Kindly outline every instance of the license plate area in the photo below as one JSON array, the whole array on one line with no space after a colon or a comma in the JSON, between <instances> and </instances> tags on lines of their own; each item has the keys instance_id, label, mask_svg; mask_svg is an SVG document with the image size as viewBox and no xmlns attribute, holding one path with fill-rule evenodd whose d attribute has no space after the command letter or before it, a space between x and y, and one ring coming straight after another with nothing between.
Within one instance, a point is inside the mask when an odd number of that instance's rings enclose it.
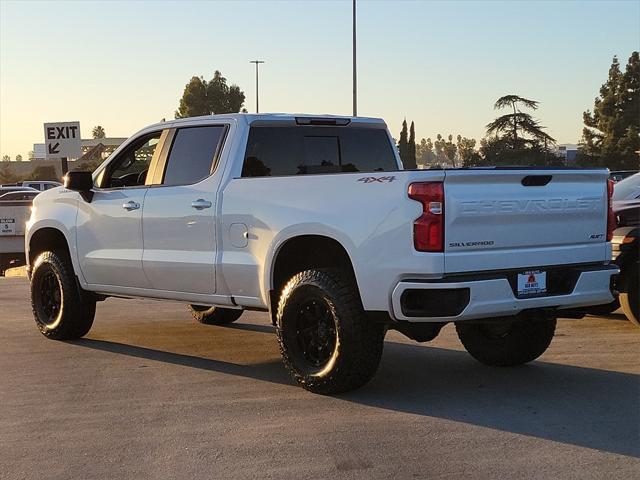
<instances>
[{"instance_id":1,"label":"license plate area","mask_svg":"<svg viewBox=\"0 0 640 480\"><path fill-rule=\"evenodd\" d=\"M518 297L542 296L547 294L547 273L542 270L528 270L517 274L517 293Z\"/></svg>"}]
</instances>

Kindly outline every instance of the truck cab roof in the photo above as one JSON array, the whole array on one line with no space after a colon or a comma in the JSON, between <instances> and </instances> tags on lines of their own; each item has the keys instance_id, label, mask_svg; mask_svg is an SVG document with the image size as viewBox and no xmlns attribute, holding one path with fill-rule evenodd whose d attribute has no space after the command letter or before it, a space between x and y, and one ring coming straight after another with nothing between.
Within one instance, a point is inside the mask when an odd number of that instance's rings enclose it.
<instances>
[{"instance_id":1,"label":"truck cab roof","mask_svg":"<svg viewBox=\"0 0 640 480\"><path fill-rule=\"evenodd\" d=\"M221 114L192 117L171 120L157 123L144 129L146 130L160 127L169 128L174 126L202 124L210 123L217 120L224 121L230 120L249 125L259 123L278 123L308 125L312 124L319 125L357 125L378 126L383 129L387 125L382 118L345 116L326 114L308 114L286 113L262 113L258 114L242 113L232 113L228 114Z\"/></svg>"}]
</instances>

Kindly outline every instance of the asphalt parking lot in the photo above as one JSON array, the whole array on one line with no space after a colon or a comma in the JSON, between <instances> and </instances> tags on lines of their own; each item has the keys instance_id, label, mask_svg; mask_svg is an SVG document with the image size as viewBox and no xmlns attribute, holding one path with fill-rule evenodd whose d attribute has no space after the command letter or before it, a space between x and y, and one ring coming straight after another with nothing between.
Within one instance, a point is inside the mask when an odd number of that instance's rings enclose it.
<instances>
[{"instance_id":1,"label":"asphalt parking lot","mask_svg":"<svg viewBox=\"0 0 640 480\"><path fill-rule=\"evenodd\" d=\"M553 344L541 360L520 368L498 369L482 366L464 352L450 324L436 341L420 345L392 331L387 336L381 367L373 381L361 390L336 397L315 396L293 385L281 364L276 341L266 313L247 313L231 327L204 326L193 321L183 305L153 301L111 299L99 304L93 329L84 340L69 342L48 341L39 334L31 317L26 278L0 278L0 315L3 333L0 342L0 477L4 479L194 478L429 478L636 478L640 469L640 331L618 314L605 318L561 320Z\"/></svg>"}]
</instances>

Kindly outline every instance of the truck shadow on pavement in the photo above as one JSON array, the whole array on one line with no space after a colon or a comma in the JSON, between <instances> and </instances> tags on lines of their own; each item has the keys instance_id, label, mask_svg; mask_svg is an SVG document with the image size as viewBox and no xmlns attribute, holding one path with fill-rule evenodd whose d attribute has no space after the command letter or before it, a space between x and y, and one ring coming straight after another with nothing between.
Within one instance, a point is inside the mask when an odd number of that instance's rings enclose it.
<instances>
[{"instance_id":1,"label":"truck shadow on pavement","mask_svg":"<svg viewBox=\"0 0 640 480\"><path fill-rule=\"evenodd\" d=\"M282 384L291 384L288 375L280 361L263 362L256 365L248 365L171 352L150 348L103 340L85 338L70 342L76 345L102 351L124 355L132 357L215 372Z\"/></svg>"},{"instance_id":2,"label":"truck shadow on pavement","mask_svg":"<svg viewBox=\"0 0 640 480\"><path fill-rule=\"evenodd\" d=\"M380 370L365 391L345 394L344 399L386 409L451 420L640 458L640 410L638 406L640 395L640 379L637 375L537 361L527 365L511 368L492 368L478 363L465 352L387 342Z\"/></svg>"},{"instance_id":3,"label":"truck shadow on pavement","mask_svg":"<svg viewBox=\"0 0 640 480\"><path fill-rule=\"evenodd\" d=\"M491 368L479 364L465 352L419 345L411 345L387 341L380 369L372 381L360 390L337 396L341 400L388 410L450 420L629 456L640 457L640 376L631 374L537 361L517 368ZM287 385L292 384L282 364L277 361L246 365L103 340L83 339L72 343L76 345L123 355ZM272 326L237 324L220 330L242 329L258 333L272 333Z\"/></svg>"}]
</instances>

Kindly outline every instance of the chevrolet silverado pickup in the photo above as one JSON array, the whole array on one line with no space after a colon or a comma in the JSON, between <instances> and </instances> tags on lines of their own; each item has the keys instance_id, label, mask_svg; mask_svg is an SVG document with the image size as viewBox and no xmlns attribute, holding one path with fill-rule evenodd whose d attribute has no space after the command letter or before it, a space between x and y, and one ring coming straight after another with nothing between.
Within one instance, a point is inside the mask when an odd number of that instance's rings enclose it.
<instances>
[{"instance_id":1,"label":"chevrolet silverado pickup","mask_svg":"<svg viewBox=\"0 0 640 480\"><path fill-rule=\"evenodd\" d=\"M554 335L557 315L579 317L588 306L612 302L612 278L619 270L610 263L613 220L608 170L501 168L434 170L404 170L384 121L375 118L273 114L265 115L229 114L174 120L146 127L119 147L95 172L70 172L63 186L36 196L25 239L33 311L40 333L55 340L83 337L92 326L97 302L112 296L156 298L186 303L194 317L202 323L219 325L236 321L246 309L270 312L285 365L297 383L315 393L337 393L360 387L374 375L381 357L385 332L393 328L418 341L432 341L446 323L454 323L462 344L475 359L488 365L511 366L533 361L547 349Z\"/></svg>"}]
</instances>

